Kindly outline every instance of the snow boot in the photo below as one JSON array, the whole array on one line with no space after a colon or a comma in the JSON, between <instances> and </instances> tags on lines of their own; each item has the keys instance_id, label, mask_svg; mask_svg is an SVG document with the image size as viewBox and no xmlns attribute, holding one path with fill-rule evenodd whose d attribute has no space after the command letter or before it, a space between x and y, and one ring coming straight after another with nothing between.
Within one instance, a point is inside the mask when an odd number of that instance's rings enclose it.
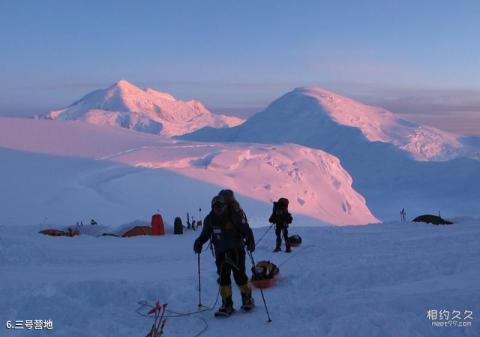
<instances>
[{"instance_id":1,"label":"snow boot","mask_svg":"<svg viewBox=\"0 0 480 337\"><path fill-rule=\"evenodd\" d=\"M234 313L233 302L231 298L228 299L224 301L222 299L222 305L215 314L215 317L228 317L232 314Z\"/></svg>"},{"instance_id":2,"label":"snow boot","mask_svg":"<svg viewBox=\"0 0 480 337\"><path fill-rule=\"evenodd\" d=\"M274 250L273 251L273 252L277 252L281 251L281 245L279 244L277 244Z\"/></svg>"},{"instance_id":3,"label":"snow boot","mask_svg":"<svg viewBox=\"0 0 480 337\"><path fill-rule=\"evenodd\" d=\"M242 300L242 304L241 308L245 311L250 311L255 306L254 301L253 297L252 299L252 294L251 287L249 282L248 282L243 285L239 287L241 292Z\"/></svg>"},{"instance_id":4,"label":"snow boot","mask_svg":"<svg viewBox=\"0 0 480 337\"><path fill-rule=\"evenodd\" d=\"M292 247L288 246L286 248L286 253L290 253L291 252L291 248Z\"/></svg>"},{"instance_id":5,"label":"snow boot","mask_svg":"<svg viewBox=\"0 0 480 337\"><path fill-rule=\"evenodd\" d=\"M234 311L232 297L232 290L231 285L226 285L228 286L220 286L220 292L222 299L222 305L215 314L215 317L227 317L231 315Z\"/></svg>"}]
</instances>

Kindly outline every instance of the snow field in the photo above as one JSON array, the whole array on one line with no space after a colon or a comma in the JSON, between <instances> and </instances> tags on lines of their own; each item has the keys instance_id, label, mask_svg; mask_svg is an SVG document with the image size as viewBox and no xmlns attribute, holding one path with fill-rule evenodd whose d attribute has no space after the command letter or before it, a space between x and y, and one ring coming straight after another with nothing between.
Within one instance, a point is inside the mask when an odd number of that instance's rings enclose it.
<instances>
[{"instance_id":1,"label":"snow field","mask_svg":"<svg viewBox=\"0 0 480 337\"><path fill-rule=\"evenodd\" d=\"M458 336L478 336L478 323L474 317L472 327L432 327L426 316L427 309L472 310L476 316L480 309L480 249L478 243L480 236L479 220L464 220L450 227L411 223L393 223L355 227L327 227L305 228L292 226L289 233L302 235L303 244L290 255L270 252L274 246L274 234L271 230L259 244L255 253L256 260L268 259L280 266L281 277L276 287L264 291L273 321L268 325L259 290L253 291L257 306L253 313L238 313L226 320L215 319L210 311L187 317L168 318L165 336L193 336L209 324L202 336L350 336L397 336L401 337ZM55 330L37 334L53 336L136 336L146 334L150 320L135 313L139 301L168 303L170 309L179 312L195 311L198 303L196 257L192 250L193 241L198 233L188 231L182 236L118 238L82 235L74 238L54 238L36 234L38 226L0 226L0 265L2 277L0 319L7 320L52 318ZM217 292L215 265L209 249L201 255L202 303L210 306L215 300ZM28 336L33 332L6 330L6 336ZM234 303L238 309L240 301L239 290L234 285ZM253 230L257 239L266 231L265 227Z\"/></svg>"}]
</instances>

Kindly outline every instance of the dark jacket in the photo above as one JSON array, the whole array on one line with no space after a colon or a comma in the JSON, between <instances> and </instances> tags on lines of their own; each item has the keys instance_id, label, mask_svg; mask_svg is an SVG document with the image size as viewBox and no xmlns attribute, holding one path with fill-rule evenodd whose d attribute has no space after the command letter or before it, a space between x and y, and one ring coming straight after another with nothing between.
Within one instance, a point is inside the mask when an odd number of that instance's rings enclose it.
<instances>
[{"instance_id":1,"label":"dark jacket","mask_svg":"<svg viewBox=\"0 0 480 337\"><path fill-rule=\"evenodd\" d=\"M270 217L269 220L270 223L274 223L278 227L285 228L283 227L288 227L288 225L292 223L293 219L291 214L287 211L280 212L278 211L274 211Z\"/></svg>"},{"instance_id":2,"label":"dark jacket","mask_svg":"<svg viewBox=\"0 0 480 337\"><path fill-rule=\"evenodd\" d=\"M248 242L254 240L252 231L249 226L248 222L244 213L241 209L236 210L230 210L222 217L216 216L212 210L205 218L202 231L198 239L202 245L211 238L213 243L215 251L219 253L234 249L243 249L245 240Z\"/></svg>"}]
</instances>

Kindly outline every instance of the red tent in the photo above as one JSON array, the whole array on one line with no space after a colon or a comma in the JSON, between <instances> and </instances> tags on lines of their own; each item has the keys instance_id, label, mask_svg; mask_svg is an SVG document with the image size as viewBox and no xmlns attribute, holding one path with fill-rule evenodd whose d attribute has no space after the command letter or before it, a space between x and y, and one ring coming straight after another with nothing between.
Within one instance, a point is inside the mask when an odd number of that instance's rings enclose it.
<instances>
[{"instance_id":1,"label":"red tent","mask_svg":"<svg viewBox=\"0 0 480 337\"><path fill-rule=\"evenodd\" d=\"M164 225L164 223L161 215L159 214L154 214L152 217L151 225L152 229L152 235L156 236L163 235L165 234Z\"/></svg>"}]
</instances>

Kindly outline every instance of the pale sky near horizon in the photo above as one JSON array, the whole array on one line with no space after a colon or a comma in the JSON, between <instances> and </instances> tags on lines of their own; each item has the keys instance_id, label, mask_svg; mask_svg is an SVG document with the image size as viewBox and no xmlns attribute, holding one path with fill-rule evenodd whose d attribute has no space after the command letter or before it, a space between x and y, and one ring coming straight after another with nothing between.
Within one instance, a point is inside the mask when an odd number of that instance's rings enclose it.
<instances>
[{"instance_id":1,"label":"pale sky near horizon","mask_svg":"<svg viewBox=\"0 0 480 337\"><path fill-rule=\"evenodd\" d=\"M259 111L272 100L297 86L317 84L331 90L374 104L380 104L392 110L458 130L463 128L467 133L480 134L480 1L277 1L12 1L0 0L0 114L19 115L38 113L68 105L92 90L106 87L120 79L126 79L140 86L149 86L169 92L182 99L193 98L201 100L214 110Z\"/></svg>"}]
</instances>

